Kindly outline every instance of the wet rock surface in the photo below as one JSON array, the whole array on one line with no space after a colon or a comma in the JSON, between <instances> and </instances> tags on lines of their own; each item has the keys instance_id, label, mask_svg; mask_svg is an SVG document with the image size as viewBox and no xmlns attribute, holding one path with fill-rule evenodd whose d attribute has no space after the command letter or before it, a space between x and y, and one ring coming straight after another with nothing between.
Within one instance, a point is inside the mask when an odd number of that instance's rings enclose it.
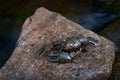
<instances>
[{"instance_id":1,"label":"wet rock surface","mask_svg":"<svg viewBox=\"0 0 120 80\"><path fill-rule=\"evenodd\" d=\"M0 80L107 80L111 74L112 66L114 59L114 44L110 41L90 31L85 29L79 25L73 22L68 20L57 13L49 11L44 8L40 8L36 10L35 14L28 18L25 22L22 28L20 36L18 42L14 51L10 58L4 66L0 71ZM36 58L36 53L43 45L47 44L64 39L71 36L76 36L78 35L82 35L86 37L91 37L98 41L100 45L96 47L93 47L89 46L85 48L87 48L87 52L81 54L74 59L74 62L64 64L54 63L48 62L45 55L39 58Z\"/></svg>"}]
</instances>

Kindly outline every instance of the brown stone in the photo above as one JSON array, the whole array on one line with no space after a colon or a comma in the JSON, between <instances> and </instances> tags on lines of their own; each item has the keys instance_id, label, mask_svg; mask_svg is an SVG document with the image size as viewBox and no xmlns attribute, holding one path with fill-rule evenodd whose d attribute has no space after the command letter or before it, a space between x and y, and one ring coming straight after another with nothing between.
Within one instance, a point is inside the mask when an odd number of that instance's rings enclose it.
<instances>
[{"instance_id":1,"label":"brown stone","mask_svg":"<svg viewBox=\"0 0 120 80\"><path fill-rule=\"evenodd\" d=\"M63 17L59 14L54 12L49 11L44 8L40 8L36 10L35 14L28 18L25 22L22 28L22 29L17 45L13 53L10 58L4 66L0 71L0 80L107 80L111 74L112 66L114 59L114 44L110 41L96 34L95 33L85 29L79 25ZM68 63L64 64L52 63L48 61L47 61L45 56L39 57L41 58L36 58L36 53L43 45L57 41L58 41L71 36L76 36L78 35L82 35L86 37L88 37L86 36L92 37L98 41L100 45L96 47L87 47L87 52L83 53L75 58L75 62Z\"/></svg>"}]
</instances>

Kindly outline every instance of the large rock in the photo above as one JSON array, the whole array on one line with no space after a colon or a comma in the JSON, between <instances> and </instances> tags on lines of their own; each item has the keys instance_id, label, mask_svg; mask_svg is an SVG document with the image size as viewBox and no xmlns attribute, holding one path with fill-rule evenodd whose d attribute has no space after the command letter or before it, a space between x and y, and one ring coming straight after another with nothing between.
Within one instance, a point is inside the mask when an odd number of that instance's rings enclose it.
<instances>
[{"instance_id":1,"label":"large rock","mask_svg":"<svg viewBox=\"0 0 120 80\"><path fill-rule=\"evenodd\" d=\"M0 71L0 80L107 80L111 74L112 66L114 59L114 44L110 41L90 31L85 29L79 25L63 17L59 14L54 12L49 11L44 8L40 8L36 10L35 14L27 19L24 24L22 28L22 31L19 38L17 45L13 53L10 58L4 66ZM34 57L36 56L36 52L44 45L50 43L61 40L67 37L73 36L77 36L78 35L82 35L86 37L88 36L93 38L98 41L100 45L96 47L87 47L88 51L75 58L75 62L68 63L64 64L52 63L47 61L45 56L43 55L42 57L38 58Z\"/></svg>"}]
</instances>

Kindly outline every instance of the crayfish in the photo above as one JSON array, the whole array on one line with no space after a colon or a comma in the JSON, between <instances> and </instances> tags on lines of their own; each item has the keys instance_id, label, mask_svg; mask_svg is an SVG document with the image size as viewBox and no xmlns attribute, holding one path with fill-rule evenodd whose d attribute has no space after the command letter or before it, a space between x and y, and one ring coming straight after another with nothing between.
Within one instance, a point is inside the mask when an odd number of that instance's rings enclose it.
<instances>
[{"instance_id":1,"label":"crayfish","mask_svg":"<svg viewBox=\"0 0 120 80\"><path fill-rule=\"evenodd\" d=\"M79 54L84 50L85 50L85 46L90 45L97 46L99 45L98 41L94 39L91 37L84 37L72 36L74 37L69 37L63 40L58 42L54 42L46 45L41 48L37 53L38 56L41 56L47 52L52 49L56 50L52 52L50 52L47 56L47 60L51 62L58 63L70 63L73 59L73 58Z\"/></svg>"}]
</instances>

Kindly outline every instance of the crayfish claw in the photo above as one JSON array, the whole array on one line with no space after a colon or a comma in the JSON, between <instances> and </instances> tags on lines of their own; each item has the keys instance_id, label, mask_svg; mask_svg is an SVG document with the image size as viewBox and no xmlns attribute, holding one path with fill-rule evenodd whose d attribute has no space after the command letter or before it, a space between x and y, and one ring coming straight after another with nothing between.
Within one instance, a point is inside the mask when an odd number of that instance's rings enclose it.
<instances>
[{"instance_id":1,"label":"crayfish claw","mask_svg":"<svg viewBox=\"0 0 120 80\"><path fill-rule=\"evenodd\" d=\"M72 59L69 53L65 52L62 52L59 54L54 53L48 54L48 56L47 60L51 62L58 63L67 63L71 62Z\"/></svg>"},{"instance_id":2,"label":"crayfish claw","mask_svg":"<svg viewBox=\"0 0 120 80\"><path fill-rule=\"evenodd\" d=\"M49 56L47 57L56 57L60 55L60 54L55 53L51 53L47 55Z\"/></svg>"},{"instance_id":3,"label":"crayfish claw","mask_svg":"<svg viewBox=\"0 0 120 80\"><path fill-rule=\"evenodd\" d=\"M93 45L96 46L100 45L99 44L98 41L94 39L91 37L87 37L88 42Z\"/></svg>"},{"instance_id":4,"label":"crayfish claw","mask_svg":"<svg viewBox=\"0 0 120 80\"><path fill-rule=\"evenodd\" d=\"M44 46L39 50L37 51L36 56L39 57L40 57L49 50L53 48L53 45L52 44L48 44Z\"/></svg>"}]
</instances>

